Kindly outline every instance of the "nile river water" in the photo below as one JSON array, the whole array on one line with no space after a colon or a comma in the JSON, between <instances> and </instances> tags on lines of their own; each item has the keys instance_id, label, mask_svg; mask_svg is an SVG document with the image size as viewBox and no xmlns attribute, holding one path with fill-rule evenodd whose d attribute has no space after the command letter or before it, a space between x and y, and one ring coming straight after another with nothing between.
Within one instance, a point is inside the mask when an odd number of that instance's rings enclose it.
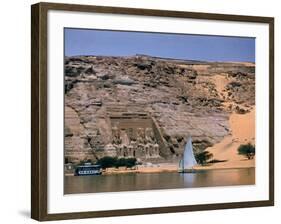
<instances>
[{"instance_id":1,"label":"nile river water","mask_svg":"<svg viewBox=\"0 0 281 224\"><path fill-rule=\"evenodd\" d=\"M210 170L198 171L194 173L179 173L175 172L157 173L136 173L118 174L95 176L65 176L65 186L64 192L65 194L84 193L110 192L143 190L164 189L184 188L201 187L223 186L240 185L250 185L255 184L255 168L243 168L239 169Z\"/></svg>"}]
</instances>

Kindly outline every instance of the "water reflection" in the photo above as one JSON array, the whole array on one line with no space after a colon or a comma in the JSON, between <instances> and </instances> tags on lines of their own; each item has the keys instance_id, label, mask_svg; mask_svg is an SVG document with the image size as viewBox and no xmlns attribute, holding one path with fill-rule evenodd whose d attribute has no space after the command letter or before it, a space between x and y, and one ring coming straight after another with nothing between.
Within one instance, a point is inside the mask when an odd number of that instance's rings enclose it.
<instances>
[{"instance_id":1,"label":"water reflection","mask_svg":"<svg viewBox=\"0 0 281 224\"><path fill-rule=\"evenodd\" d=\"M238 185L248 185L255 184L255 168L249 168L245 169L232 169L218 170L198 171L194 173L149 173L137 174L131 173L125 174L93 176L65 176L65 194L80 193L108 192L129 191L143 190L164 189L184 188L199 187L223 186Z\"/></svg>"}]
</instances>

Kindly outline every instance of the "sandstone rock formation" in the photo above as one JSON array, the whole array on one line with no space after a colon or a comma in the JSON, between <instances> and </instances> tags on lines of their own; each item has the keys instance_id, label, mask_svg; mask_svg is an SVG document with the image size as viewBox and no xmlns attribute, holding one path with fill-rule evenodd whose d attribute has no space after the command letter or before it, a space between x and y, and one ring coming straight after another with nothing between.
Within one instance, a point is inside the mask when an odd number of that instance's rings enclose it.
<instances>
[{"instance_id":1,"label":"sandstone rock formation","mask_svg":"<svg viewBox=\"0 0 281 224\"><path fill-rule=\"evenodd\" d=\"M229 116L230 112L243 113L249 112L255 103L255 63L225 63L192 61L168 59L139 55L129 57L115 57L93 56L65 57L65 156L68 161L77 162L86 159L96 160L104 156L135 157L142 161L159 162L176 162L181 155L187 136L192 135L195 150L203 150L222 140L226 136L232 134L229 125Z\"/></svg>"}]
</instances>

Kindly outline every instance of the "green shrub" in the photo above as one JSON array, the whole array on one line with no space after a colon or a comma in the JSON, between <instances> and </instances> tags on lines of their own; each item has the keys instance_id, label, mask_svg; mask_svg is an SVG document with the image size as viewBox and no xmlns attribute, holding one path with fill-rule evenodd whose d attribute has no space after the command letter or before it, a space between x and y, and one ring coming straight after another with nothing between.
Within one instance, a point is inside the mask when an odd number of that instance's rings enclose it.
<instances>
[{"instance_id":1,"label":"green shrub","mask_svg":"<svg viewBox=\"0 0 281 224\"><path fill-rule=\"evenodd\" d=\"M127 163L126 158L121 158L117 160L115 166L115 167L119 168L117 167L122 167L126 166L126 161Z\"/></svg>"},{"instance_id":2,"label":"green shrub","mask_svg":"<svg viewBox=\"0 0 281 224\"><path fill-rule=\"evenodd\" d=\"M131 168L131 167L135 166L137 161L136 158L121 158L113 157L105 156L107 157L103 157L98 160L97 163L99 166L100 164L103 169L105 168L116 167L127 167Z\"/></svg>"},{"instance_id":3,"label":"green shrub","mask_svg":"<svg viewBox=\"0 0 281 224\"><path fill-rule=\"evenodd\" d=\"M213 154L208 151L202 151L204 152L197 153L195 156L195 158L198 164L199 163L201 165L203 165L207 163L207 161L213 157Z\"/></svg>"},{"instance_id":4,"label":"green shrub","mask_svg":"<svg viewBox=\"0 0 281 224\"><path fill-rule=\"evenodd\" d=\"M98 160L97 163L99 165L104 169L106 168L115 167L117 162L117 158L116 157L112 157L106 156L107 157L103 157Z\"/></svg>"},{"instance_id":5,"label":"green shrub","mask_svg":"<svg viewBox=\"0 0 281 224\"><path fill-rule=\"evenodd\" d=\"M238 153L239 155L243 155L249 159L247 160L253 159L255 155L255 146L250 143L246 144L244 144L240 145L238 149Z\"/></svg>"},{"instance_id":6,"label":"green shrub","mask_svg":"<svg viewBox=\"0 0 281 224\"><path fill-rule=\"evenodd\" d=\"M130 168L136 165L137 161L136 158L127 158L126 161L126 166Z\"/></svg>"}]
</instances>

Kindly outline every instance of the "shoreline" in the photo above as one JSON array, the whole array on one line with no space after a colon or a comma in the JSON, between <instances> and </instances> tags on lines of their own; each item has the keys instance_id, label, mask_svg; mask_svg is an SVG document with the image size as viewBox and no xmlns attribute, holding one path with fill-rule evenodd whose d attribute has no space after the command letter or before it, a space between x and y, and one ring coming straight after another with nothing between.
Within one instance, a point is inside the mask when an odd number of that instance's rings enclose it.
<instances>
[{"instance_id":1,"label":"shoreline","mask_svg":"<svg viewBox=\"0 0 281 224\"><path fill-rule=\"evenodd\" d=\"M133 173L163 173L174 172L178 172L178 165L176 164L171 164L167 166L153 167L139 167L136 169L126 169L122 170L112 169L105 171L103 171L102 175L115 175ZM250 166L223 166L225 167L214 166L214 164L210 165L202 166L196 166L192 169L196 172L197 171L220 170L224 170L239 169L244 169L255 168L255 166L254 165ZM74 174L72 173L65 173L64 176L74 176Z\"/></svg>"}]
</instances>

